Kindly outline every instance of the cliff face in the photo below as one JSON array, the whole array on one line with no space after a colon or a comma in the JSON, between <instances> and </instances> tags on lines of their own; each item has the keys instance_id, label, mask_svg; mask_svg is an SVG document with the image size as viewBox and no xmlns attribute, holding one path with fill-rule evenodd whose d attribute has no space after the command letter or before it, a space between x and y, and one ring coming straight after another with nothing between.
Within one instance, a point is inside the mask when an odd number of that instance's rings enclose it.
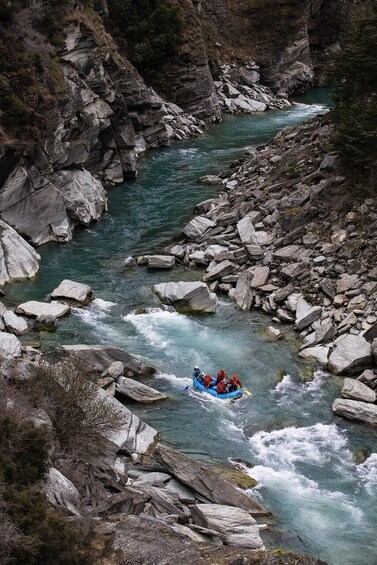
<instances>
[{"instance_id":1,"label":"cliff face","mask_svg":"<svg viewBox=\"0 0 377 565\"><path fill-rule=\"evenodd\" d=\"M179 11L181 34L177 46L177 57L164 61L160 68L153 69L156 84L170 103L166 102L148 85L128 59L127 37L112 36L110 3L105 0L60 0L44 1L0 0L0 217L8 234L10 226L30 243L38 245L51 240L69 241L75 224L87 224L99 218L107 206L106 186L136 176L138 153L146 149L169 144L171 139L180 139L201 133L204 125L200 120L219 120L222 111L250 111L278 107L279 103L269 104L264 91L249 90L260 78L257 65L248 63L254 59L261 67L262 81L267 80L279 95L306 89L317 76L320 83L328 56L338 45L339 35L345 23L362 9L367 9L372 0L240 0L165 0L166 7ZM8 264L12 253L9 246L4 254L4 280L11 280ZM241 93L252 99L252 104L234 105L230 99ZM30 247L28 262L34 265L35 257ZM26 274L23 261L14 270ZM232 82L242 86L240 91L232 91ZM132 6L131 0L120 5ZM29 249L25 240L22 248Z\"/></svg>"}]
</instances>

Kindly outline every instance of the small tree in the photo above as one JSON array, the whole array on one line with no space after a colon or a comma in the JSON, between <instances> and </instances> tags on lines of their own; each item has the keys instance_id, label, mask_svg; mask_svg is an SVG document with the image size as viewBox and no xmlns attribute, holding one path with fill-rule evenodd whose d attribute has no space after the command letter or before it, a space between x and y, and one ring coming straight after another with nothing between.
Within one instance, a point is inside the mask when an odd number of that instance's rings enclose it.
<instances>
[{"instance_id":1,"label":"small tree","mask_svg":"<svg viewBox=\"0 0 377 565\"><path fill-rule=\"evenodd\" d=\"M334 138L334 143L345 163L357 181L368 181L372 187L377 187L377 9L375 8L372 14L356 23L346 38L342 49L336 57L332 75L336 83L335 94L336 105L332 115L336 126L336 134Z\"/></svg>"}]
</instances>

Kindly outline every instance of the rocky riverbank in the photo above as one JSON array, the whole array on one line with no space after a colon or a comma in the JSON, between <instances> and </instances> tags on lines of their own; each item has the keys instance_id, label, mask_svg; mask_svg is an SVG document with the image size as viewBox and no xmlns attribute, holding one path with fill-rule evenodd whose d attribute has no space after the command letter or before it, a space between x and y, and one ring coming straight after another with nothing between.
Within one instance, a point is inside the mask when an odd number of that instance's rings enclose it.
<instances>
[{"instance_id":1,"label":"rocky riverbank","mask_svg":"<svg viewBox=\"0 0 377 565\"><path fill-rule=\"evenodd\" d=\"M330 151L331 125L328 117L320 117L302 126L286 128L265 146L249 149L248 154L219 177L202 178L201 182L218 182L222 189L218 197L198 204L196 208L197 215L184 229L184 237L166 248L165 267L171 259L198 269L205 269L201 285L194 292L201 291L193 305L192 283L185 296L183 282L178 294L173 285L155 289L161 300L182 310L212 311L216 309L212 293L223 293L236 302L237 307L244 310L259 309L271 316L283 334L285 324L292 324L303 341L299 355L338 375L358 376L357 386L351 387L348 379L342 393L346 399L336 401L333 406L335 413L372 424L377 424L377 410L375 390L377 386L376 358L377 338L376 302L377 276L375 265L376 241L372 234L376 218L374 197L359 198L352 193L352 188L343 174L337 156ZM203 304L203 282L208 290Z\"/></svg>"},{"instance_id":2,"label":"rocky riverbank","mask_svg":"<svg viewBox=\"0 0 377 565\"><path fill-rule=\"evenodd\" d=\"M73 391L82 400L82 391L77 384L78 372L93 383L85 385L88 397L94 394L95 410L104 405L107 414L114 412L122 423L110 431L102 420L94 446L71 452L62 449L56 438L49 453L48 472L40 488L56 511L70 521L91 524L93 563L103 563L104 555L109 565L125 561L130 564L177 563L185 556L194 562L232 564L236 562L264 564L273 563L319 565L323 562L313 558L282 552L275 553L264 550L263 531L274 525L269 512L252 497L252 488L256 483L239 468L213 468L179 453L161 442L158 431L143 422L117 399L126 396L137 402L169 402L166 396L140 382L143 378L154 374L156 369L142 363L121 349L109 346L75 345L51 352L55 361L49 360L37 350L25 346L18 359L1 349L0 385L7 401L6 411L9 419L23 410L25 420L38 428L42 427L55 438L56 415L53 406L43 404L39 395L32 394L34 406L26 411L26 405L20 394L25 386L29 398L41 371L49 377L44 396L49 402L52 380L70 395ZM93 419L93 403L84 402L76 407ZM76 418L71 405L71 419ZM69 373L76 376L73 383Z\"/></svg>"}]
</instances>

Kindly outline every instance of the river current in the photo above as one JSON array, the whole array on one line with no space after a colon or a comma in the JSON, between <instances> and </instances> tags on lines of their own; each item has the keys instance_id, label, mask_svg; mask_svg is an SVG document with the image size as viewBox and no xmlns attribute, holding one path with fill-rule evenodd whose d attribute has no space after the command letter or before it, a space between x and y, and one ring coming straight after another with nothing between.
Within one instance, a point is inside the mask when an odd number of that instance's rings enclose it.
<instances>
[{"instance_id":1,"label":"river current","mask_svg":"<svg viewBox=\"0 0 377 565\"><path fill-rule=\"evenodd\" d=\"M63 245L48 244L39 249L43 259L37 278L8 287L6 301L12 305L30 299L42 300L66 277L93 286L97 298L89 307L74 310L70 317L61 321L56 334L41 334L42 346L69 343L108 343L125 348L160 369L157 377L145 382L170 395L170 401L151 407L129 404L132 410L160 431L163 440L192 457L217 464L225 464L235 459L242 459L255 466L247 471L259 482L253 493L274 513L273 528L262 537L269 547L282 547L321 557L331 565L375 565L377 561L377 431L333 416L330 403L340 394L342 380L317 371L313 380L307 380L310 370L295 356L299 344L293 332L283 327L287 335L284 341L269 343L263 339L263 329L272 322L261 313L242 313L224 299L215 315L201 316L185 315L153 309L157 304L150 287L158 281L199 280L203 272L180 267L170 272L154 272L128 264L132 255L159 251L192 218L194 204L217 195L218 188L197 184L200 175L217 173L243 154L246 147L265 143L285 126L299 123L328 109L327 91L314 91L293 108L254 116L226 117L222 124L212 126L206 136L149 152L141 158L138 180L109 190L109 213L88 229L76 230L73 242ZM229 373L236 372L254 396L231 404L213 399L205 399L186 389L195 364L212 375L222 367ZM139 306L153 307L147 314L135 314ZM362 462L354 456L362 451L367 459Z\"/></svg>"}]
</instances>

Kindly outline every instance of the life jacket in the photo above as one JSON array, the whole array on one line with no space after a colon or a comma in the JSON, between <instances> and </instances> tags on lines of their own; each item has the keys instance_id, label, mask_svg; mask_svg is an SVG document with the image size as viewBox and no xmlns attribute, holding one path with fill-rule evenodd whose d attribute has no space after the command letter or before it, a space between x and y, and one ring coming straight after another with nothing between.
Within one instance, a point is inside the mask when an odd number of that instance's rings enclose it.
<instances>
[{"instance_id":1,"label":"life jacket","mask_svg":"<svg viewBox=\"0 0 377 565\"><path fill-rule=\"evenodd\" d=\"M206 374L204 377L203 384L205 388L208 388L212 382L212 380L213 380L211 376Z\"/></svg>"},{"instance_id":2,"label":"life jacket","mask_svg":"<svg viewBox=\"0 0 377 565\"><path fill-rule=\"evenodd\" d=\"M225 380L221 380L217 386L216 388L216 392L219 394L226 392L227 386L227 384Z\"/></svg>"},{"instance_id":3,"label":"life jacket","mask_svg":"<svg viewBox=\"0 0 377 565\"><path fill-rule=\"evenodd\" d=\"M242 388L242 384L240 380L236 374L232 376L229 382L229 384L234 385L237 387L238 387Z\"/></svg>"},{"instance_id":4,"label":"life jacket","mask_svg":"<svg viewBox=\"0 0 377 565\"><path fill-rule=\"evenodd\" d=\"M219 382L226 378L227 378L227 376L224 370L220 370L218 373L217 377L218 381Z\"/></svg>"}]
</instances>

